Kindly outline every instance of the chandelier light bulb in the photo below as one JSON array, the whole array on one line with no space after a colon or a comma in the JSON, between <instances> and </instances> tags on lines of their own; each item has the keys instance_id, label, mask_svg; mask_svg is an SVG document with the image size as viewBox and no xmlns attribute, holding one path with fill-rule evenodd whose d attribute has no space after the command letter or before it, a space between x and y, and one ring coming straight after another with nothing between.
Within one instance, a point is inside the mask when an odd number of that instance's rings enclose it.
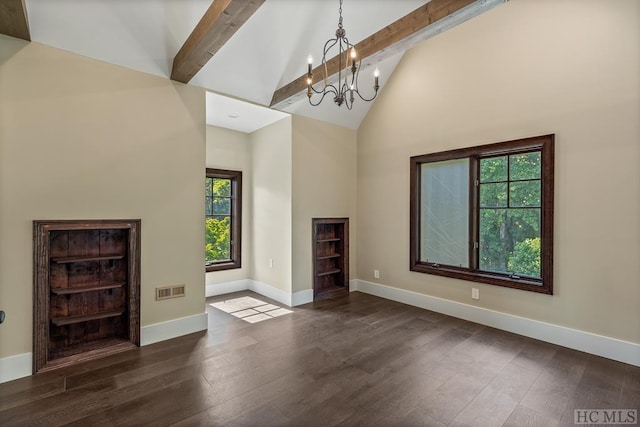
<instances>
[{"instance_id":1,"label":"chandelier light bulb","mask_svg":"<svg viewBox=\"0 0 640 427\"><path fill-rule=\"evenodd\" d=\"M312 63L313 59L311 55L310 53L307 59L308 61L307 84L308 86L312 84Z\"/></svg>"},{"instance_id":2,"label":"chandelier light bulb","mask_svg":"<svg viewBox=\"0 0 640 427\"><path fill-rule=\"evenodd\" d=\"M379 71L377 67L376 68L374 72L374 90L376 91L376 95L379 88Z\"/></svg>"}]
</instances>

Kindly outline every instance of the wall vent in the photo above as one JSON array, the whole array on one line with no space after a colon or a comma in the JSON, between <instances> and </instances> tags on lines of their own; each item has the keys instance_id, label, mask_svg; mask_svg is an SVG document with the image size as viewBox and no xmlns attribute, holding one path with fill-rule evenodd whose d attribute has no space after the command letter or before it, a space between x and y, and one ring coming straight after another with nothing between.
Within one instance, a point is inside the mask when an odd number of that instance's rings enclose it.
<instances>
[{"instance_id":1,"label":"wall vent","mask_svg":"<svg viewBox=\"0 0 640 427\"><path fill-rule=\"evenodd\" d=\"M162 287L156 288L156 300L161 300L180 297L185 297L185 285L178 285L176 286Z\"/></svg>"},{"instance_id":2,"label":"wall vent","mask_svg":"<svg viewBox=\"0 0 640 427\"><path fill-rule=\"evenodd\" d=\"M172 287L172 296L175 297L181 297L185 296L185 286L183 285L180 285Z\"/></svg>"}]
</instances>

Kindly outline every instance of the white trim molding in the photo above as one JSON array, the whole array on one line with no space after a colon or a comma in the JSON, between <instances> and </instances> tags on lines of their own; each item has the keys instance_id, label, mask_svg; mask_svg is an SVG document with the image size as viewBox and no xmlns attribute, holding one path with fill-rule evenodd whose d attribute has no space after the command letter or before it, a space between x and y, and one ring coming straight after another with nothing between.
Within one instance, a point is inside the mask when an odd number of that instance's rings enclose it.
<instances>
[{"instance_id":1,"label":"white trim molding","mask_svg":"<svg viewBox=\"0 0 640 427\"><path fill-rule=\"evenodd\" d=\"M358 291L455 317L551 343L637 366L640 366L640 344L625 341L570 328L466 304L401 289L362 280L354 280L350 287L352 291Z\"/></svg>"},{"instance_id":2,"label":"white trim molding","mask_svg":"<svg viewBox=\"0 0 640 427\"><path fill-rule=\"evenodd\" d=\"M206 285L206 297L226 294L246 290L250 290L259 294L277 301L290 307L295 306L302 305L313 301L313 290L309 289L290 293L268 284L250 279L239 280Z\"/></svg>"},{"instance_id":3,"label":"white trim molding","mask_svg":"<svg viewBox=\"0 0 640 427\"><path fill-rule=\"evenodd\" d=\"M0 359L0 383L11 381L20 378L32 375L32 353L29 352Z\"/></svg>"},{"instance_id":4,"label":"white trim molding","mask_svg":"<svg viewBox=\"0 0 640 427\"><path fill-rule=\"evenodd\" d=\"M205 312L199 314L158 323L142 327L141 330L141 346L149 345L158 342L201 331L208 329L208 314Z\"/></svg>"},{"instance_id":5,"label":"white trim molding","mask_svg":"<svg viewBox=\"0 0 640 427\"><path fill-rule=\"evenodd\" d=\"M218 283L212 284L206 284L206 297L214 296L247 290L251 289L251 282L254 282L250 279L242 279L238 280Z\"/></svg>"},{"instance_id":6,"label":"white trim molding","mask_svg":"<svg viewBox=\"0 0 640 427\"><path fill-rule=\"evenodd\" d=\"M259 281L251 280L251 283L249 289L250 290L279 302L288 306L292 306L291 305L292 294L268 284Z\"/></svg>"},{"instance_id":7,"label":"white trim molding","mask_svg":"<svg viewBox=\"0 0 640 427\"><path fill-rule=\"evenodd\" d=\"M291 298L292 306L297 306L313 302L313 289L306 289L308 290L298 291L293 293Z\"/></svg>"},{"instance_id":8,"label":"white trim molding","mask_svg":"<svg viewBox=\"0 0 640 427\"><path fill-rule=\"evenodd\" d=\"M158 342L200 331L207 330L208 326L208 316L205 311L204 313L163 322L147 326L141 328L141 346L148 345ZM32 353L29 352L0 359L0 383L6 382L32 375Z\"/></svg>"}]
</instances>

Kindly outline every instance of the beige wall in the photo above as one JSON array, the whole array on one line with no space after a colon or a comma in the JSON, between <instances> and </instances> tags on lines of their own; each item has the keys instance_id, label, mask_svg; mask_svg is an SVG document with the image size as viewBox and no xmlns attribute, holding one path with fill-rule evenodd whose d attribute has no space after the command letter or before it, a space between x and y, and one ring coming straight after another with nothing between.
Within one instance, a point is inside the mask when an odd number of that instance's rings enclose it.
<instances>
[{"instance_id":1,"label":"beige wall","mask_svg":"<svg viewBox=\"0 0 640 427\"><path fill-rule=\"evenodd\" d=\"M640 343L640 172L639 30L640 2L633 0L559 0L553 1L513 0L408 51L358 131L358 278L375 282L620 339ZM555 295L548 296L418 273L409 272L409 156L548 133L556 133L555 230ZM470 287L480 287L480 301L470 299ZM373 268L380 269L380 280L373 279Z\"/></svg>"},{"instance_id":2,"label":"beige wall","mask_svg":"<svg viewBox=\"0 0 640 427\"><path fill-rule=\"evenodd\" d=\"M252 192L251 165L251 152L250 135L240 132L213 126L206 126L206 167L211 168L238 170L243 172L242 206L242 228L241 261L242 267L238 269L228 270L206 273L206 285L251 278L252 273L252 262L250 254L252 232L251 228L252 208L251 210Z\"/></svg>"},{"instance_id":3,"label":"beige wall","mask_svg":"<svg viewBox=\"0 0 640 427\"><path fill-rule=\"evenodd\" d=\"M311 236L311 217L350 217L351 230L351 278L355 277L356 185L356 156L357 140L355 131L299 116L293 116L252 134L247 134L207 125L207 166L242 170L244 183L243 212L243 269L207 273L206 284L213 284L250 278L289 292L312 289ZM273 267L269 267L269 259L273 259ZM245 209L255 205L255 209Z\"/></svg>"},{"instance_id":4,"label":"beige wall","mask_svg":"<svg viewBox=\"0 0 640 427\"><path fill-rule=\"evenodd\" d=\"M203 90L97 61L38 44L0 36L0 308L6 311L7 319L0 329L0 357L30 352L32 331L32 221L36 219L142 218L141 274L142 278L141 321L143 326L204 312L203 245L204 200L201 193L205 153L205 114ZM157 302L153 299L155 286L186 283L186 298Z\"/></svg>"},{"instance_id":5,"label":"beige wall","mask_svg":"<svg viewBox=\"0 0 640 427\"><path fill-rule=\"evenodd\" d=\"M292 246L293 254L293 292L313 288L312 246L312 217L350 217L350 277L356 278L356 225L357 137L356 131L300 116L293 116L292 124L293 128L293 236Z\"/></svg>"},{"instance_id":6,"label":"beige wall","mask_svg":"<svg viewBox=\"0 0 640 427\"><path fill-rule=\"evenodd\" d=\"M252 232L251 258L253 262L253 279L272 286L286 292L291 292L292 196L292 152L291 117L287 117L250 135L251 146L252 184ZM269 267L269 259L273 259L273 267Z\"/></svg>"}]
</instances>

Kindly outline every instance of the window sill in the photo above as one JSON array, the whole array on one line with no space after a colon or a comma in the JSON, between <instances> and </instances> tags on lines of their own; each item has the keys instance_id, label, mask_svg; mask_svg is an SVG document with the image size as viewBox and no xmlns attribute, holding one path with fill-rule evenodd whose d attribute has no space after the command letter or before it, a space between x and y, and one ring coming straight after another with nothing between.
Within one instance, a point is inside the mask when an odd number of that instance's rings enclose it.
<instances>
[{"instance_id":1,"label":"window sill","mask_svg":"<svg viewBox=\"0 0 640 427\"><path fill-rule=\"evenodd\" d=\"M503 274L486 272L472 271L466 269L447 266L441 266L435 267L431 265L423 263L416 263L411 265L411 271L448 277L464 280L506 287L551 295L553 294L550 283L544 283L544 280L539 280L528 278L513 278Z\"/></svg>"},{"instance_id":2,"label":"window sill","mask_svg":"<svg viewBox=\"0 0 640 427\"><path fill-rule=\"evenodd\" d=\"M237 269L241 268L241 264L239 262L229 261L227 262L221 262L213 264L207 265L205 267L207 272L223 271L224 270Z\"/></svg>"}]
</instances>

